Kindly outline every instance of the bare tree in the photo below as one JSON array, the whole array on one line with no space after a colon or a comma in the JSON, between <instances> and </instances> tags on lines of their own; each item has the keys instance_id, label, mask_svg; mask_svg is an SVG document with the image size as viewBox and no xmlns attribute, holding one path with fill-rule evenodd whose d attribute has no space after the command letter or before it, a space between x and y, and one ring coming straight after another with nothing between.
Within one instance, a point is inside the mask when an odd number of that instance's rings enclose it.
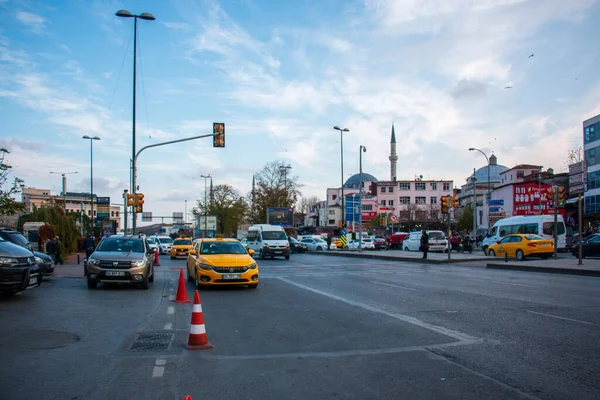
<instances>
[{"instance_id":1,"label":"bare tree","mask_svg":"<svg viewBox=\"0 0 600 400\"><path fill-rule=\"evenodd\" d=\"M581 145L577 145L572 148L568 150L566 159L565 160L566 169L568 170L569 165L577 163L583 161L583 149Z\"/></svg>"},{"instance_id":2,"label":"bare tree","mask_svg":"<svg viewBox=\"0 0 600 400\"><path fill-rule=\"evenodd\" d=\"M3 186L8 182L8 178L12 168L5 160L6 155L10 153L6 148L0 148L0 215L12 215L25 210L25 204L21 202L16 201L12 196L20 192L22 187L23 181L16 177L9 183L7 190Z\"/></svg>"}]
</instances>

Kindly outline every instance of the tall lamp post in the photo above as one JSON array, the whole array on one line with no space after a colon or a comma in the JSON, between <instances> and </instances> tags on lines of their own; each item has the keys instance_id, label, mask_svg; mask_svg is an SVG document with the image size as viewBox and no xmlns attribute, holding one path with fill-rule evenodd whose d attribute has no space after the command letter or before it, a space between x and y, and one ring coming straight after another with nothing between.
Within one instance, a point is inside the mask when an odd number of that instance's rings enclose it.
<instances>
[{"instance_id":1,"label":"tall lamp post","mask_svg":"<svg viewBox=\"0 0 600 400\"><path fill-rule=\"evenodd\" d=\"M90 217L91 215L90 222L90 233L93 237L94 233L93 227L94 225L94 218L93 195L93 141L101 139L97 136L91 137L85 134L82 138L90 141L90 206L91 210Z\"/></svg>"},{"instance_id":2,"label":"tall lamp post","mask_svg":"<svg viewBox=\"0 0 600 400\"><path fill-rule=\"evenodd\" d=\"M343 161L343 132L349 132L349 128L341 128L337 126L334 126L333 130L337 130L340 132L341 154L341 209L342 223L342 227L346 226L345 225L345 220L344 197L344 184Z\"/></svg>"},{"instance_id":3,"label":"tall lamp post","mask_svg":"<svg viewBox=\"0 0 600 400\"><path fill-rule=\"evenodd\" d=\"M130 191L135 197L136 189L136 64L137 42L137 23L138 19L149 20L155 20L155 18L152 14L145 12L138 15L132 14L126 10L119 10L115 15L119 17L128 18L134 18L134 32L133 65L133 102L132 125L132 147L131 170L131 184ZM136 218L137 218L135 206L134 205L132 212L132 232L135 232L136 224Z\"/></svg>"},{"instance_id":4,"label":"tall lamp post","mask_svg":"<svg viewBox=\"0 0 600 400\"><path fill-rule=\"evenodd\" d=\"M204 205L205 223L204 236L206 239L207 235L208 228L207 221L207 179L211 179L212 181L212 178L210 174L206 175L201 175L202 179L203 177L205 181L205 200Z\"/></svg>"},{"instance_id":5,"label":"tall lamp post","mask_svg":"<svg viewBox=\"0 0 600 400\"><path fill-rule=\"evenodd\" d=\"M286 205L287 203L288 194L287 187L287 170L292 168L291 165L286 165L288 166L280 166L279 169L284 172L284 185L286 197Z\"/></svg>"},{"instance_id":6,"label":"tall lamp post","mask_svg":"<svg viewBox=\"0 0 600 400\"><path fill-rule=\"evenodd\" d=\"M488 205L487 210L488 210L487 214L487 218L488 228L490 228L489 213L489 200L491 200L491 196L490 177L490 165L488 156L481 150L476 148L469 148L469 151L477 151L481 153L486 159L487 167L487 185L488 189L487 202Z\"/></svg>"},{"instance_id":7,"label":"tall lamp post","mask_svg":"<svg viewBox=\"0 0 600 400\"><path fill-rule=\"evenodd\" d=\"M362 209L363 191L363 187L364 181L363 183L362 168L362 153L367 151L366 147L360 144L359 151L359 161L360 159L359 166L360 177L359 198L359 251L362 251Z\"/></svg>"}]
</instances>

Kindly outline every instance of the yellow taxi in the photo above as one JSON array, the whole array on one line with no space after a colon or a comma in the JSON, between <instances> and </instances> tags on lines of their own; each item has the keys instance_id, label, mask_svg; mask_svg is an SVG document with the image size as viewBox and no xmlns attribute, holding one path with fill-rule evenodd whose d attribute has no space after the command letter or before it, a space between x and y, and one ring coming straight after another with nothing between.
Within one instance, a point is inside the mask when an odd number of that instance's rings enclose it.
<instances>
[{"instance_id":1,"label":"yellow taxi","mask_svg":"<svg viewBox=\"0 0 600 400\"><path fill-rule=\"evenodd\" d=\"M496 243L488 247L488 256L510 257L514 257L518 260L523 260L529 256L540 257L545 260L554 254L554 246L552 241L536 234L512 234L503 238Z\"/></svg>"},{"instance_id":2,"label":"yellow taxi","mask_svg":"<svg viewBox=\"0 0 600 400\"><path fill-rule=\"evenodd\" d=\"M246 250L238 240L219 237L217 238L195 239L193 247L189 252L187 260L187 277L188 281L194 282L198 288L208 285L245 285L253 289L258 287L259 279L259 271L257 263L252 257L254 252L252 249Z\"/></svg>"},{"instance_id":3,"label":"yellow taxi","mask_svg":"<svg viewBox=\"0 0 600 400\"><path fill-rule=\"evenodd\" d=\"M183 237L184 238L178 238L173 241L170 251L170 255L171 259L182 258L187 258L188 252L193 246L192 239Z\"/></svg>"},{"instance_id":4,"label":"yellow taxi","mask_svg":"<svg viewBox=\"0 0 600 400\"><path fill-rule=\"evenodd\" d=\"M341 238L339 237L333 237L332 239L332 243L335 244L338 249L339 249L343 248L343 244Z\"/></svg>"}]
</instances>

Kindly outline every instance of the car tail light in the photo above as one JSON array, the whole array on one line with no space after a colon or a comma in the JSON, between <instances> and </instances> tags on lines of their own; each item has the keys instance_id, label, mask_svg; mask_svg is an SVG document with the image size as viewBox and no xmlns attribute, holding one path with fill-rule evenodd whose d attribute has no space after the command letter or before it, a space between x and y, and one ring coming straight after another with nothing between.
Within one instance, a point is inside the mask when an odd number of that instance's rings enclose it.
<instances>
[{"instance_id":1,"label":"car tail light","mask_svg":"<svg viewBox=\"0 0 600 400\"><path fill-rule=\"evenodd\" d=\"M534 243L528 243L527 245L531 247L536 247L536 244Z\"/></svg>"}]
</instances>

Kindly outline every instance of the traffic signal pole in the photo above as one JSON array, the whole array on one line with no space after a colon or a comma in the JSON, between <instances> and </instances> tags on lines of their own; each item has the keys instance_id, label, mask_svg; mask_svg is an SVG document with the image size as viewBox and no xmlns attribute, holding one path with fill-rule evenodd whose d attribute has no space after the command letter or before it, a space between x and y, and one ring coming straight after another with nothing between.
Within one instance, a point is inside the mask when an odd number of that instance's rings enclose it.
<instances>
[{"instance_id":1,"label":"traffic signal pole","mask_svg":"<svg viewBox=\"0 0 600 400\"><path fill-rule=\"evenodd\" d=\"M558 252L557 248L558 240L558 222L557 218L558 214L558 191L556 187L554 189L554 244L554 258L557 259Z\"/></svg>"},{"instance_id":2,"label":"traffic signal pole","mask_svg":"<svg viewBox=\"0 0 600 400\"><path fill-rule=\"evenodd\" d=\"M127 235L128 221L128 213L127 211L129 206L128 205L128 198L127 193L128 195L128 190L124 190L123 196L124 200L124 234Z\"/></svg>"}]
</instances>

